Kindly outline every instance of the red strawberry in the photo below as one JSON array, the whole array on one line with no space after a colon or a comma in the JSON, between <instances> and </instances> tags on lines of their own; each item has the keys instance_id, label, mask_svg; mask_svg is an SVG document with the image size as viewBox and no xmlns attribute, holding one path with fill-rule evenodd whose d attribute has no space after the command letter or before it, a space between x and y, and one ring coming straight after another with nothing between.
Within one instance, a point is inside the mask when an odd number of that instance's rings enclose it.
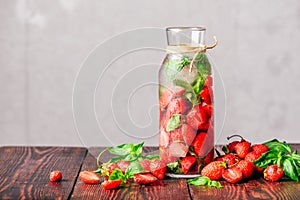
<instances>
[{"instance_id":1,"label":"red strawberry","mask_svg":"<svg viewBox=\"0 0 300 200\"><path fill-rule=\"evenodd\" d=\"M229 140L233 137L238 137L242 139L239 141L234 141L228 144L223 151L226 153L231 153L235 152L235 148L236 144L240 143L238 142L242 142L246 141L242 136L238 135L231 135L233 136L229 136L228 135L227 140Z\"/></svg>"},{"instance_id":2,"label":"red strawberry","mask_svg":"<svg viewBox=\"0 0 300 200\"><path fill-rule=\"evenodd\" d=\"M229 153L233 153L235 150L234 149L237 143L238 145L239 141L234 141L230 143L227 145L227 146Z\"/></svg>"},{"instance_id":3,"label":"red strawberry","mask_svg":"<svg viewBox=\"0 0 300 200\"><path fill-rule=\"evenodd\" d=\"M156 181L158 179L150 173L141 173L139 174L135 174L134 177L134 181L139 184L143 185L152 183Z\"/></svg>"},{"instance_id":4,"label":"red strawberry","mask_svg":"<svg viewBox=\"0 0 300 200\"><path fill-rule=\"evenodd\" d=\"M208 90L210 89L208 87L204 87L202 91L201 90L200 95L204 102L208 104L211 104L211 96L212 90Z\"/></svg>"},{"instance_id":5,"label":"red strawberry","mask_svg":"<svg viewBox=\"0 0 300 200\"><path fill-rule=\"evenodd\" d=\"M250 162L252 163L256 160L262 155L256 152L252 151L253 152L250 152L246 155L245 160ZM260 168L254 165L254 169L258 172L259 172L259 173L263 171L263 168Z\"/></svg>"},{"instance_id":6,"label":"red strawberry","mask_svg":"<svg viewBox=\"0 0 300 200\"><path fill-rule=\"evenodd\" d=\"M153 175L159 179L163 179L165 177L165 173L167 169L165 164L161 161L159 160L155 160L150 163L150 170Z\"/></svg>"},{"instance_id":7,"label":"red strawberry","mask_svg":"<svg viewBox=\"0 0 300 200\"><path fill-rule=\"evenodd\" d=\"M99 183L100 179L100 177L94 172L89 170L85 170L85 171L80 172L79 176L81 180L82 181L87 184L95 184Z\"/></svg>"},{"instance_id":8,"label":"red strawberry","mask_svg":"<svg viewBox=\"0 0 300 200\"><path fill-rule=\"evenodd\" d=\"M185 157L188 151L188 146L185 145L185 144L178 142L174 142L170 144L169 149L169 155L175 157L179 158L180 157Z\"/></svg>"},{"instance_id":9,"label":"red strawberry","mask_svg":"<svg viewBox=\"0 0 300 200\"><path fill-rule=\"evenodd\" d=\"M167 107L173 96L172 92L170 90L166 89L162 92L162 93L159 100L160 110L162 110Z\"/></svg>"},{"instance_id":10,"label":"red strawberry","mask_svg":"<svg viewBox=\"0 0 300 200\"><path fill-rule=\"evenodd\" d=\"M139 163L143 169L145 173L146 172L150 172L150 167L151 161L148 159L144 159L140 161L139 162Z\"/></svg>"},{"instance_id":11,"label":"red strawberry","mask_svg":"<svg viewBox=\"0 0 300 200\"><path fill-rule=\"evenodd\" d=\"M243 179L248 179L253 174L254 168L252 163L248 161L244 160L241 160L237 165L232 168L236 168L241 171L243 175Z\"/></svg>"},{"instance_id":12,"label":"red strawberry","mask_svg":"<svg viewBox=\"0 0 300 200\"><path fill-rule=\"evenodd\" d=\"M241 171L236 168L231 168L224 170L224 171L222 175L223 179L224 179L228 182L232 183L236 183L240 181L241 179L242 181L243 176Z\"/></svg>"},{"instance_id":13,"label":"red strawberry","mask_svg":"<svg viewBox=\"0 0 300 200\"><path fill-rule=\"evenodd\" d=\"M199 156L203 156L204 155L200 155L203 154L203 149L206 147L203 145L205 140L207 136L207 133L203 132L202 132L198 134L194 140L191 146L193 146L196 154Z\"/></svg>"},{"instance_id":14,"label":"red strawberry","mask_svg":"<svg viewBox=\"0 0 300 200\"><path fill-rule=\"evenodd\" d=\"M196 132L192 127L187 124L183 124L181 128L183 137L185 144L189 146L190 145L191 145L196 136Z\"/></svg>"},{"instance_id":15,"label":"red strawberry","mask_svg":"<svg viewBox=\"0 0 300 200\"><path fill-rule=\"evenodd\" d=\"M249 153L251 149L251 145L250 143L246 141L242 141L242 142L237 143L234 148L234 149L236 153L239 158L244 159L248 153Z\"/></svg>"},{"instance_id":16,"label":"red strawberry","mask_svg":"<svg viewBox=\"0 0 300 200\"><path fill-rule=\"evenodd\" d=\"M229 165L227 166L230 167L238 163L239 162L239 158L233 154L232 153L228 153L230 154L227 154L217 159L218 161L222 161L227 163L225 164Z\"/></svg>"},{"instance_id":17,"label":"red strawberry","mask_svg":"<svg viewBox=\"0 0 300 200\"><path fill-rule=\"evenodd\" d=\"M167 120L171 118L174 114L182 114L186 111L187 107L187 104L185 99L181 98L174 98L176 99L172 99L169 104L166 112L166 116Z\"/></svg>"},{"instance_id":18,"label":"red strawberry","mask_svg":"<svg viewBox=\"0 0 300 200\"><path fill-rule=\"evenodd\" d=\"M116 163L119 169L124 173L125 173L125 172L129 166L130 164L130 162L122 160L121 160Z\"/></svg>"},{"instance_id":19,"label":"red strawberry","mask_svg":"<svg viewBox=\"0 0 300 200\"><path fill-rule=\"evenodd\" d=\"M122 182L122 180L105 180L105 181L101 183L101 185L103 188L108 190L109 189L114 189L119 187Z\"/></svg>"},{"instance_id":20,"label":"red strawberry","mask_svg":"<svg viewBox=\"0 0 300 200\"><path fill-rule=\"evenodd\" d=\"M266 145L262 144L256 144L251 147L253 149L251 150L259 154L262 154L268 151L269 149Z\"/></svg>"},{"instance_id":21,"label":"red strawberry","mask_svg":"<svg viewBox=\"0 0 300 200\"><path fill-rule=\"evenodd\" d=\"M206 176L212 180L219 180L222 176L222 174L226 167L226 164L224 162L220 161L213 161L207 165L202 169L201 174L202 176Z\"/></svg>"},{"instance_id":22,"label":"red strawberry","mask_svg":"<svg viewBox=\"0 0 300 200\"><path fill-rule=\"evenodd\" d=\"M207 115L204 109L199 105L198 105L194 107L194 109L189 112L186 116L186 121L193 129L198 130L203 130L205 124L206 126L207 122Z\"/></svg>"},{"instance_id":23,"label":"red strawberry","mask_svg":"<svg viewBox=\"0 0 300 200\"><path fill-rule=\"evenodd\" d=\"M50 175L50 181L53 182L57 182L61 181L62 177L62 173L60 171L56 170L55 170L51 172Z\"/></svg>"},{"instance_id":24,"label":"red strawberry","mask_svg":"<svg viewBox=\"0 0 300 200\"><path fill-rule=\"evenodd\" d=\"M268 166L264 171L264 177L266 180L273 181L277 181L283 177L284 173L283 169L279 166L275 165L270 165L272 166Z\"/></svg>"},{"instance_id":25,"label":"red strawberry","mask_svg":"<svg viewBox=\"0 0 300 200\"><path fill-rule=\"evenodd\" d=\"M187 156L183 158L182 157L181 163L181 167L183 171L184 174L187 174L191 167L196 161L196 158L192 156Z\"/></svg>"},{"instance_id":26,"label":"red strawberry","mask_svg":"<svg viewBox=\"0 0 300 200\"><path fill-rule=\"evenodd\" d=\"M214 148L210 151L209 152L205 157L204 160L204 164L206 165L213 161L214 157Z\"/></svg>"},{"instance_id":27,"label":"red strawberry","mask_svg":"<svg viewBox=\"0 0 300 200\"><path fill-rule=\"evenodd\" d=\"M204 107L203 108L206 113L208 117L211 117L213 110L213 109L212 105L206 104L202 106Z\"/></svg>"}]
</instances>

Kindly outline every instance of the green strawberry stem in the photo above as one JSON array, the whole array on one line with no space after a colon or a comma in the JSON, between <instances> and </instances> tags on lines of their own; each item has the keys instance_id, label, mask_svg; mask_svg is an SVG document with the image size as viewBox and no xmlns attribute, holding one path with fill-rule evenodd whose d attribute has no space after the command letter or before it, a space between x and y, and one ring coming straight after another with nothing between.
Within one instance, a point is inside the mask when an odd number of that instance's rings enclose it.
<instances>
[{"instance_id":1,"label":"green strawberry stem","mask_svg":"<svg viewBox=\"0 0 300 200\"><path fill-rule=\"evenodd\" d=\"M229 136L228 135L227 140L229 140L234 137L238 137L242 139L241 140L245 139L241 136L237 134L234 135Z\"/></svg>"}]
</instances>

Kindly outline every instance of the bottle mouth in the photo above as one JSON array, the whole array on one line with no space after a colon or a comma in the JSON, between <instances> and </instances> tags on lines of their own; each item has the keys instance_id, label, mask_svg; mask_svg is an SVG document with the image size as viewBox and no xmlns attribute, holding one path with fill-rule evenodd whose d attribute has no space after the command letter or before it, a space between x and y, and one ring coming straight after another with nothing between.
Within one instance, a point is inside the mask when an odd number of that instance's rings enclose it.
<instances>
[{"instance_id":1,"label":"bottle mouth","mask_svg":"<svg viewBox=\"0 0 300 200\"><path fill-rule=\"evenodd\" d=\"M207 29L204 27L168 27L167 26L166 31L172 31L177 32L190 30L193 31L204 31Z\"/></svg>"}]
</instances>

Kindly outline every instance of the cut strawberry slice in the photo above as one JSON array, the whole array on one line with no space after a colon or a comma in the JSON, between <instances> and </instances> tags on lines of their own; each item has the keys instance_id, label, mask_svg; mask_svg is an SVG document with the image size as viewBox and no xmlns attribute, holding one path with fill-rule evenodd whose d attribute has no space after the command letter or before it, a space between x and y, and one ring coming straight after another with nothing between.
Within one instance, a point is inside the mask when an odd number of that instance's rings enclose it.
<instances>
[{"instance_id":1,"label":"cut strawberry slice","mask_svg":"<svg viewBox=\"0 0 300 200\"><path fill-rule=\"evenodd\" d=\"M181 98L174 98L176 99L172 99L168 106L166 113L166 119L168 120L175 114L183 114L187 109L187 104L185 99Z\"/></svg>"},{"instance_id":2,"label":"cut strawberry slice","mask_svg":"<svg viewBox=\"0 0 300 200\"><path fill-rule=\"evenodd\" d=\"M181 166L184 174L187 174L194 163L196 162L196 158L192 156L189 156L182 158L181 162Z\"/></svg>"},{"instance_id":3,"label":"cut strawberry slice","mask_svg":"<svg viewBox=\"0 0 300 200\"><path fill-rule=\"evenodd\" d=\"M200 95L203 100L206 104L211 104L212 102L211 103L212 90L207 87L204 87L202 91L201 90Z\"/></svg>"},{"instance_id":4,"label":"cut strawberry slice","mask_svg":"<svg viewBox=\"0 0 300 200\"><path fill-rule=\"evenodd\" d=\"M222 178L226 180L228 182L232 183L236 183L241 180L242 180L243 176L241 171L236 168L232 168L224 170L222 174Z\"/></svg>"},{"instance_id":5,"label":"cut strawberry slice","mask_svg":"<svg viewBox=\"0 0 300 200\"><path fill-rule=\"evenodd\" d=\"M198 105L194 107L194 109L189 112L186 117L186 120L189 125L196 130L203 130L207 127L208 129L207 120L208 120L207 115L204 109L199 105Z\"/></svg>"},{"instance_id":6,"label":"cut strawberry slice","mask_svg":"<svg viewBox=\"0 0 300 200\"><path fill-rule=\"evenodd\" d=\"M160 109L162 110L167 107L173 97L173 93L170 90L166 89L162 92L162 93L159 100Z\"/></svg>"},{"instance_id":7,"label":"cut strawberry slice","mask_svg":"<svg viewBox=\"0 0 300 200\"><path fill-rule=\"evenodd\" d=\"M141 173L139 174L135 174L134 177L134 181L139 184L143 185L152 183L156 181L158 179L150 173Z\"/></svg>"},{"instance_id":8,"label":"cut strawberry slice","mask_svg":"<svg viewBox=\"0 0 300 200\"><path fill-rule=\"evenodd\" d=\"M167 169L165 164L161 161L159 160L155 160L150 163L150 170L153 175L159 179L163 179L165 177L165 173Z\"/></svg>"},{"instance_id":9,"label":"cut strawberry slice","mask_svg":"<svg viewBox=\"0 0 300 200\"><path fill-rule=\"evenodd\" d=\"M187 146L182 143L176 142L174 142L170 144L169 149L169 155L179 158L180 157L185 157L188 151L188 146Z\"/></svg>"},{"instance_id":10,"label":"cut strawberry slice","mask_svg":"<svg viewBox=\"0 0 300 200\"><path fill-rule=\"evenodd\" d=\"M212 105L206 104L202 106L202 107L205 111L209 119L211 117L213 108Z\"/></svg>"},{"instance_id":11,"label":"cut strawberry slice","mask_svg":"<svg viewBox=\"0 0 300 200\"><path fill-rule=\"evenodd\" d=\"M130 162L122 160L121 160L116 163L119 169L124 173L125 173L125 172L129 166L130 164Z\"/></svg>"},{"instance_id":12,"label":"cut strawberry slice","mask_svg":"<svg viewBox=\"0 0 300 200\"><path fill-rule=\"evenodd\" d=\"M181 127L179 128L178 128L173 131L172 131L169 133L170 137L170 141L184 142L183 141L183 132Z\"/></svg>"},{"instance_id":13,"label":"cut strawberry slice","mask_svg":"<svg viewBox=\"0 0 300 200\"><path fill-rule=\"evenodd\" d=\"M85 170L81 172L80 171L79 177L81 180L82 181L87 184L95 184L99 183L100 179L100 177L94 172L90 170Z\"/></svg>"},{"instance_id":14,"label":"cut strawberry slice","mask_svg":"<svg viewBox=\"0 0 300 200\"><path fill-rule=\"evenodd\" d=\"M196 136L196 132L192 127L187 124L183 124L181 128L183 137L185 144L189 146L190 145L191 145Z\"/></svg>"},{"instance_id":15,"label":"cut strawberry slice","mask_svg":"<svg viewBox=\"0 0 300 200\"><path fill-rule=\"evenodd\" d=\"M119 187L122 182L122 180L105 180L105 181L101 183L101 185L103 188L108 190L109 189L114 189Z\"/></svg>"},{"instance_id":16,"label":"cut strawberry slice","mask_svg":"<svg viewBox=\"0 0 300 200\"><path fill-rule=\"evenodd\" d=\"M208 147L204 146L205 139L206 141L207 134L204 132L202 132L198 134L192 144L193 148L194 146L195 153L199 156L205 156L203 155L206 150L206 148Z\"/></svg>"},{"instance_id":17,"label":"cut strawberry slice","mask_svg":"<svg viewBox=\"0 0 300 200\"><path fill-rule=\"evenodd\" d=\"M146 172L150 172L150 165L151 161L148 159L144 159L139 162L139 163L143 169L145 173Z\"/></svg>"}]
</instances>

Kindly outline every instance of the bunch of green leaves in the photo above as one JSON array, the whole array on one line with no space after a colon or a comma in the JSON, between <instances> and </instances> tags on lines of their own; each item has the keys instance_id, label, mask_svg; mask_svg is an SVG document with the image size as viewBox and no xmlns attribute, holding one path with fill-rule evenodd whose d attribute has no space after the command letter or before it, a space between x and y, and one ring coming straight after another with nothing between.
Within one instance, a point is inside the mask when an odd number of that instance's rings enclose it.
<instances>
[{"instance_id":1,"label":"bunch of green leaves","mask_svg":"<svg viewBox=\"0 0 300 200\"><path fill-rule=\"evenodd\" d=\"M205 53L203 52L204 53L199 53L196 58L195 61L195 63L198 73L204 76L205 77L211 73L211 65Z\"/></svg>"},{"instance_id":2,"label":"bunch of green leaves","mask_svg":"<svg viewBox=\"0 0 300 200\"><path fill-rule=\"evenodd\" d=\"M108 162L101 164L97 170L95 170L96 173L100 173L104 176L109 176L109 180L122 180L123 184L124 182L125 184L127 179L133 178L134 174L137 174L143 171L143 169L139 163L140 160L147 159L152 160L159 159L159 155L157 154L142 155L143 150L143 146L144 142L141 143L137 144L127 143L129 144L122 144L114 147L110 147L107 149L111 154L115 155L117 155L108 161ZM122 160L130 162L129 166L126 170L124 174L123 173L119 168L117 168L110 174L109 175L108 169L111 163L116 163L121 160ZM100 155L101 156L103 152L101 152Z\"/></svg>"},{"instance_id":3,"label":"bunch of green leaves","mask_svg":"<svg viewBox=\"0 0 300 200\"><path fill-rule=\"evenodd\" d=\"M134 161L136 162L132 162L125 172L124 174L119 168L114 169L114 171L110 174L108 179L111 180L122 180L123 183L126 183L127 180L133 178L135 174L137 174L144 171L143 170L143 169L138 162Z\"/></svg>"},{"instance_id":4,"label":"bunch of green leaves","mask_svg":"<svg viewBox=\"0 0 300 200\"><path fill-rule=\"evenodd\" d=\"M213 181L209 178L205 176L201 176L196 178L188 180L187 181L188 183L193 185L198 186L203 185L201 186L208 185L210 187L222 188L223 187L220 182L216 181L213 180Z\"/></svg>"},{"instance_id":5,"label":"bunch of green leaves","mask_svg":"<svg viewBox=\"0 0 300 200\"><path fill-rule=\"evenodd\" d=\"M198 73L198 77L196 78L192 84L193 89L195 94L198 95L202 90L207 77L211 72L211 66L207 57L205 53L199 53L196 58L195 61L195 65Z\"/></svg>"},{"instance_id":6,"label":"bunch of green leaves","mask_svg":"<svg viewBox=\"0 0 300 200\"><path fill-rule=\"evenodd\" d=\"M269 149L269 151L263 154L260 158L253 162L256 166L261 168L265 168L269 165L276 165L282 167L283 170L285 175L291 179L295 181L299 181L300 171L300 156L295 149L295 151L292 151L292 149L290 145L285 142L279 142L279 141L275 139L264 143Z\"/></svg>"},{"instance_id":7,"label":"bunch of green leaves","mask_svg":"<svg viewBox=\"0 0 300 200\"><path fill-rule=\"evenodd\" d=\"M191 60L192 59L188 56L182 56L181 58L177 59L171 59L167 61L165 71L167 76L170 80L174 79L174 78L178 72L180 72L183 68L184 67L190 64Z\"/></svg>"}]
</instances>

